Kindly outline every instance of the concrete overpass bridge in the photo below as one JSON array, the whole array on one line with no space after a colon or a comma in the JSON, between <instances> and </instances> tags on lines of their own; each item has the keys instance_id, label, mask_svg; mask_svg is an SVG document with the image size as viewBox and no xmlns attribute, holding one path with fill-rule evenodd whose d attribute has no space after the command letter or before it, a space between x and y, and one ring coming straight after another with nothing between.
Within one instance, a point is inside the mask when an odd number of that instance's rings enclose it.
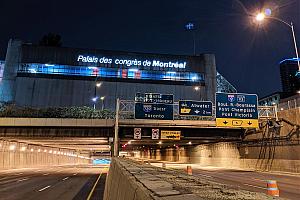
<instances>
[{"instance_id":1,"label":"concrete overpass bridge","mask_svg":"<svg viewBox=\"0 0 300 200\"><path fill-rule=\"evenodd\" d=\"M3 141L18 142L24 144L74 150L74 151L87 153L92 152L107 152L111 151L111 143L113 140L116 123L116 119L75 119L53 118L0 118L0 137ZM174 120L138 120L134 119L134 101L120 101L119 108L119 119L117 125L119 129L120 144L123 145L133 140L133 129L137 127L143 128L143 139L132 142L132 146L151 145L156 145L157 141L151 140L151 132L152 128L172 130L179 130L183 133L180 141L175 142L180 145L188 145L192 142L194 144L200 144L221 141L229 141L238 140L245 130L238 128L220 128L216 127L215 119L214 115L208 118L196 117L184 117L178 115L178 103L175 103L174 110ZM275 107L259 107L259 113L261 121L267 118L276 118L276 112ZM171 141L164 144L171 145L175 143Z\"/></svg>"}]
</instances>

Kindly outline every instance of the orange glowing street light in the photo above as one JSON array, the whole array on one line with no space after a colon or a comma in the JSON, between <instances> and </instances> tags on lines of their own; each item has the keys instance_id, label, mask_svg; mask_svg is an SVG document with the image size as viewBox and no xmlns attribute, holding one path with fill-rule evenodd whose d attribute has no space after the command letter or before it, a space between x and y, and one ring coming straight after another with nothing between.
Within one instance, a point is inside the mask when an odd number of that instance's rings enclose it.
<instances>
[{"instance_id":1,"label":"orange glowing street light","mask_svg":"<svg viewBox=\"0 0 300 200\"><path fill-rule=\"evenodd\" d=\"M294 28L293 22L289 23L279 18L271 16L271 9L266 9L266 11L268 10L268 14L266 16L266 14L261 12L256 15L255 18L259 23L261 23L266 19L271 19L275 20L284 24L290 28L291 28L293 39L295 51L296 56L298 65L298 73L300 73L300 62L299 57L297 43Z\"/></svg>"}]
</instances>

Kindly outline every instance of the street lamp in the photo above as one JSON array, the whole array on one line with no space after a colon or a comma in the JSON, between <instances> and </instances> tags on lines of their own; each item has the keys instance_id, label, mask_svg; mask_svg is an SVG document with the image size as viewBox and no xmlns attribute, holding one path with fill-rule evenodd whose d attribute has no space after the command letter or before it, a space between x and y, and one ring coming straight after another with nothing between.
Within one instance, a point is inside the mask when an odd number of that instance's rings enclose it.
<instances>
[{"instance_id":1,"label":"street lamp","mask_svg":"<svg viewBox=\"0 0 300 200\"><path fill-rule=\"evenodd\" d=\"M96 96L92 98L93 104L93 108L95 111L96 107L96 104L98 97Z\"/></svg>"},{"instance_id":2,"label":"street lamp","mask_svg":"<svg viewBox=\"0 0 300 200\"><path fill-rule=\"evenodd\" d=\"M98 88L103 84L101 82L97 82L96 84L96 88L97 86Z\"/></svg>"},{"instance_id":3,"label":"street lamp","mask_svg":"<svg viewBox=\"0 0 300 200\"><path fill-rule=\"evenodd\" d=\"M296 56L298 65L298 70L299 72L297 73L300 73L300 62L299 57L297 44L294 28L293 22L289 23L279 18L270 16L269 15L267 16L263 13L258 13L256 16L256 20L259 22L261 22L265 20L266 19L271 19L275 20L284 24L290 28L291 28L293 39L295 51Z\"/></svg>"},{"instance_id":4,"label":"street lamp","mask_svg":"<svg viewBox=\"0 0 300 200\"><path fill-rule=\"evenodd\" d=\"M199 98L201 102L202 98L201 97L200 86L195 86L194 89L196 92L199 92Z\"/></svg>"},{"instance_id":5,"label":"street lamp","mask_svg":"<svg viewBox=\"0 0 300 200\"><path fill-rule=\"evenodd\" d=\"M102 102L102 109L101 109L103 112L104 108L104 102L105 96L104 96L100 97L100 98Z\"/></svg>"}]
</instances>

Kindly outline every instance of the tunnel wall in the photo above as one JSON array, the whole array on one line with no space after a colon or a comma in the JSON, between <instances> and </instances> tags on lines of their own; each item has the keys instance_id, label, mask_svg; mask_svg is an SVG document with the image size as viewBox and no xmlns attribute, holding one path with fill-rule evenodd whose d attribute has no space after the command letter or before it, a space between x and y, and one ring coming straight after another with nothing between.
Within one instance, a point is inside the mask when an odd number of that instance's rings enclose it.
<instances>
[{"instance_id":1,"label":"tunnel wall","mask_svg":"<svg viewBox=\"0 0 300 200\"><path fill-rule=\"evenodd\" d=\"M47 147L43 147L35 145L26 145L22 143L5 141L0 141L0 169L28 168L33 167L53 166L60 165L69 165L86 164L90 162L90 160L85 158L81 155L76 156L75 152L67 151L66 149L62 149Z\"/></svg>"},{"instance_id":2,"label":"tunnel wall","mask_svg":"<svg viewBox=\"0 0 300 200\"><path fill-rule=\"evenodd\" d=\"M198 164L203 167L207 166L229 168L239 168L249 170L278 171L291 172L300 173L300 145L270 146L243 146L233 143L215 143L217 144L200 145L192 147L187 147L163 149L151 150L143 151L135 155L136 157L140 157L148 159L152 159L164 161L189 163Z\"/></svg>"}]
</instances>

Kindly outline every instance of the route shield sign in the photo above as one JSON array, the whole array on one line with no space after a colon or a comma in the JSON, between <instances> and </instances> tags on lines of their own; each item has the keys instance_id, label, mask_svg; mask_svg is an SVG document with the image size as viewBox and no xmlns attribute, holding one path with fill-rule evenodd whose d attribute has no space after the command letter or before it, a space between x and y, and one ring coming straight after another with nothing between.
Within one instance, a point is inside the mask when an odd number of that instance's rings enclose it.
<instances>
[{"instance_id":1,"label":"route shield sign","mask_svg":"<svg viewBox=\"0 0 300 200\"><path fill-rule=\"evenodd\" d=\"M229 93L216 93L216 125L219 127L233 127L254 128L258 128L258 114L257 103L258 99L256 94Z\"/></svg>"},{"instance_id":2,"label":"route shield sign","mask_svg":"<svg viewBox=\"0 0 300 200\"><path fill-rule=\"evenodd\" d=\"M181 131L173 131L161 130L161 139L164 140L180 140L181 135Z\"/></svg>"},{"instance_id":3,"label":"route shield sign","mask_svg":"<svg viewBox=\"0 0 300 200\"><path fill-rule=\"evenodd\" d=\"M173 105L171 104L151 104L139 103L135 103L135 119L147 119L166 120L173 120Z\"/></svg>"},{"instance_id":4,"label":"route shield sign","mask_svg":"<svg viewBox=\"0 0 300 200\"><path fill-rule=\"evenodd\" d=\"M180 115L189 116L212 116L212 106L213 108L212 102L206 101L195 101L181 100L183 101L179 101L179 113Z\"/></svg>"}]
</instances>

